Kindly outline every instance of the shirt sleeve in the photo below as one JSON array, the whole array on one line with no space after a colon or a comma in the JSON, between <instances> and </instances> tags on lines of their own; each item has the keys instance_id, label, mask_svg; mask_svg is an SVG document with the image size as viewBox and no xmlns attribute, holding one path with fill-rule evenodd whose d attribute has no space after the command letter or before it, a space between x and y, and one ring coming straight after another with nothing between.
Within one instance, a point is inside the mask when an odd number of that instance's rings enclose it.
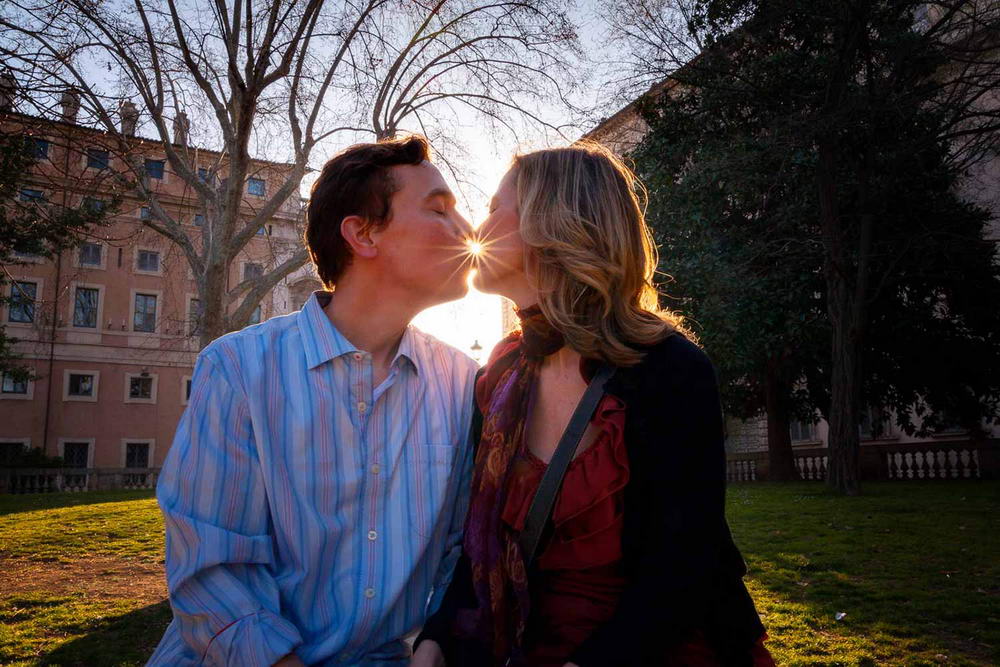
<instances>
[{"instance_id":1,"label":"shirt sleeve","mask_svg":"<svg viewBox=\"0 0 1000 667\"><path fill-rule=\"evenodd\" d=\"M183 640L208 665L270 666L303 642L297 627L280 615L279 591L270 567L274 562L274 545L265 489L256 452L246 398L228 382L219 363L203 352L196 363L189 406L181 419L157 485L157 497L166 522L166 566L170 603Z\"/></svg>"},{"instance_id":2,"label":"shirt sleeve","mask_svg":"<svg viewBox=\"0 0 1000 667\"><path fill-rule=\"evenodd\" d=\"M452 505L452 514L443 557L436 574L428 604L427 613L432 614L439 609L462 551L462 541L470 497L471 479L475 450L481 428L481 417L470 389L463 398L470 407L472 415L468 438L463 449L462 456L456 471L458 483L455 501ZM473 388L479 376L478 371L470 384Z\"/></svg>"}]
</instances>

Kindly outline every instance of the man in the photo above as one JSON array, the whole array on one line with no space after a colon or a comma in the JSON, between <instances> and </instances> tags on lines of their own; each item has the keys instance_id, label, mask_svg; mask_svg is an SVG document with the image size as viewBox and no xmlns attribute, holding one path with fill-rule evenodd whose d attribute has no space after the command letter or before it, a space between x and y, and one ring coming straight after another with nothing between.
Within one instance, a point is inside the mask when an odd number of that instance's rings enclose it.
<instances>
[{"instance_id":1,"label":"man","mask_svg":"<svg viewBox=\"0 0 1000 667\"><path fill-rule=\"evenodd\" d=\"M476 364L468 357L409 326L411 318L426 307L463 296L469 267L464 244L472 230L455 208L455 197L429 159L426 140L416 137L351 147L328 162L313 188L305 238L319 276L329 291L314 293L302 310L222 337L201 351L195 370L191 397L159 480L157 495L167 524L166 570L174 618L150 662L154 666L199 664L253 666L318 664L399 665L410 653L402 638L420 626L448 582L459 549L472 459L467 439Z\"/></svg>"}]
</instances>

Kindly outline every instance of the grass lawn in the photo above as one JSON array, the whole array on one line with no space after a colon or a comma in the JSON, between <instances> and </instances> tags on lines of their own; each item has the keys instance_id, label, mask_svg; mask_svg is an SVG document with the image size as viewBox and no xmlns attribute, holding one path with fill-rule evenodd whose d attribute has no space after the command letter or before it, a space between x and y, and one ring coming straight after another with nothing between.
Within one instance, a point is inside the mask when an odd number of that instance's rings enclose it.
<instances>
[{"instance_id":1,"label":"grass lawn","mask_svg":"<svg viewBox=\"0 0 1000 667\"><path fill-rule=\"evenodd\" d=\"M1000 665L1000 482L867 484L864 497L836 498L818 484L771 485L757 483L731 486L729 494L729 521L750 568L748 582L770 634L769 646L779 665ZM162 574L162 524L150 491L0 497L0 665L140 665L147 658L169 620Z\"/></svg>"}]
</instances>

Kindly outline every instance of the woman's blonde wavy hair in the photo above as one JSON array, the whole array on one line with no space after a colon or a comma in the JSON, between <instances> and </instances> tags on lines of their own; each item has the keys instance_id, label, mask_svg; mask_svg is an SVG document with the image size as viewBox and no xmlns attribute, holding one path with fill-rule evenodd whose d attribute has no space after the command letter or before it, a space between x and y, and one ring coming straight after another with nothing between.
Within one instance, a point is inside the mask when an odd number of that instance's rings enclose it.
<instances>
[{"instance_id":1,"label":"woman's blonde wavy hair","mask_svg":"<svg viewBox=\"0 0 1000 667\"><path fill-rule=\"evenodd\" d=\"M529 277L539 290L539 306L552 325L562 332L569 346L587 358L598 358L618 366L632 366L645 356L639 347L653 344L682 329L680 318L660 308L658 294L652 282L657 264L657 251L644 216L646 190L637 177L619 158L601 144L583 141L564 148L546 149L520 155L514 158L521 235L525 243Z\"/></svg>"}]
</instances>

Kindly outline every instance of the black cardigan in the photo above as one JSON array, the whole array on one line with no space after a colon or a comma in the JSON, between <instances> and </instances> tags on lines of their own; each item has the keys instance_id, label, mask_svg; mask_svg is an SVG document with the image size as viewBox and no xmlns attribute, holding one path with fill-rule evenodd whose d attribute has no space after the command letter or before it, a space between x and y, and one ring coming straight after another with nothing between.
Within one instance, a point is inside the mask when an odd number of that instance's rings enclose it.
<instances>
[{"instance_id":1,"label":"black cardigan","mask_svg":"<svg viewBox=\"0 0 1000 667\"><path fill-rule=\"evenodd\" d=\"M626 585L614 615L600 627L568 658L582 667L662 665L666 648L685 639L700 629L716 649L725 665L751 665L750 648L765 631L742 580L747 568L733 541L725 517L725 463L723 418L714 368L703 351L678 333L649 348L645 357L637 366L618 369L606 389L626 404L625 441L631 475L624 491L623 547ZM449 667L487 663L460 657L451 626L458 608L475 606L468 560L463 553L440 609L428 620L416 642L432 638L442 646Z\"/></svg>"}]
</instances>

